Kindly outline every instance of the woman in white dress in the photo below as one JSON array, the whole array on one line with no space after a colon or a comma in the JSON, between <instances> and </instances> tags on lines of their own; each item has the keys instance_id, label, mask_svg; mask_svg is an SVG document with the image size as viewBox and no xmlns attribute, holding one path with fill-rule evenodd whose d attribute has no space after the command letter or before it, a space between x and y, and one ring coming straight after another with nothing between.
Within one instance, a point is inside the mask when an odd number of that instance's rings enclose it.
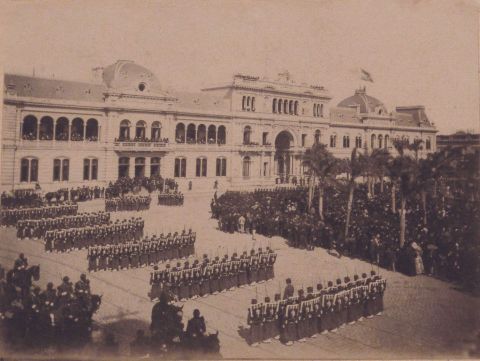
<instances>
[{"instance_id":1,"label":"woman in white dress","mask_svg":"<svg viewBox=\"0 0 480 361\"><path fill-rule=\"evenodd\" d=\"M411 245L411 246L415 253L414 266L415 264L415 274L424 274L424 267L422 258L422 254L423 252L420 246L414 241L413 241Z\"/></svg>"}]
</instances>

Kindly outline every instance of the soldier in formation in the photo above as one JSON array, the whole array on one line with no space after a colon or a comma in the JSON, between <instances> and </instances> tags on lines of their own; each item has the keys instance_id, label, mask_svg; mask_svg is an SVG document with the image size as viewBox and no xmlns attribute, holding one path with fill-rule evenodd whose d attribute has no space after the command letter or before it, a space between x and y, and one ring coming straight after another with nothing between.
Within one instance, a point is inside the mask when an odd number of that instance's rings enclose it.
<instances>
[{"instance_id":1,"label":"soldier in formation","mask_svg":"<svg viewBox=\"0 0 480 361\"><path fill-rule=\"evenodd\" d=\"M286 345L291 345L295 342L305 342L307 338L312 338L328 332L335 332L348 325L383 313L383 297L386 286L386 280L372 271L369 278L364 272L361 278L356 274L352 280L348 277L336 280L336 284L330 281L325 289L322 284L318 284L315 291L312 286L307 288L307 295L301 288L296 296L292 295L287 281L288 296L280 301L280 294L276 294L273 303L268 296L262 304L254 298L248 310L247 322L250 327L249 342L253 347L262 342L270 342L274 339L279 339Z\"/></svg>"},{"instance_id":2,"label":"soldier in formation","mask_svg":"<svg viewBox=\"0 0 480 361\"><path fill-rule=\"evenodd\" d=\"M156 299L163 292L169 293L173 298L184 301L190 298L206 297L210 294L216 294L237 288L264 282L274 277L274 265L277 255L268 246L264 252L260 247L256 253L253 249L249 256L246 251L239 257L236 252L229 258L227 254L221 259L217 257L210 261L207 255L203 255L203 261L195 260L191 263L187 261L182 265L179 261L174 268L167 264L165 269L152 271L150 282L151 286L150 299Z\"/></svg>"},{"instance_id":3,"label":"soldier in formation","mask_svg":"<svg viewBox=\"0 0 480 361\"><path fill-rule=\"evenodd\" d=\"M180 206L184 204L184 197L183 193L179 192L168 192L164 193L160 193L158 196L158 205L175 206Z\"/></svg>"},{"instance_id":4,"label":"soldier in formation","mask_svg":"<svg viewBox=\"0 0 480 361\"><path fill-rule=\"evenodd\" d=\"M16 225L18 221L26 219L33 219L56 218L62 216L72 215L76 215L78 211L78 206L79 205L67 202L60 205L48 206L44 206L32 208L8 209L4 209L0 210L0 225L5 226L12 226Z\"/></svg>"},{"instance_id":5,"label":"soldier in formation","mask_svg":"<svg viewBox=\"0 0 480 361\"><path fill-rule=\"evenodd\" d=\"M105 211L109 212L122 211L138 211L147 210L150 208L151 198L150 196L139 196L128 195L116 198L105 199Z\"/></svg>"},{"instance_id":6,"label":"soldier in formation","mask_svg":"<svg viewBox=\"0 0 480 361\"><path fill-rule=\"evenodd\" d=\"M48 252L68 252L72 250L77 250L96 245L118 244L136 240L140 240L143 235L144 221L140 216L136 218L132 217L131 219L117 220L114 223L76 228L63 229L48 231L45 234L45 250Z\"/></svg>"},{"instance_id":7,"label":"soldier in formation","mask_svg":"<svg viewBox=\"0 0 480 361\"><path fill-rule=\"evenodd\" d=\"M176 233L172 234L156 236L145 237L139 241L123 243L122 244L98 246L89 247L87 257L89 271L110 270L116 270L132 268L143 267L150 265L155 265L161 262L176 258L186 258L195 253L194 246L196 239L196 233L191 230L187 233L184 229L181 234Z\"/></svg>"},{"instance_id":8,"label":"soldier in formation","mask_svg":"<svg viewBox=\"0 0 480 361\"><path fill-rule=\"evenodd\" d=\"M30 238L39 239L44 237L47 231L74 228L107 224L110 222L110 213L99 211L100 212L86 213L79 213L75 215L62 216L56 218L34 219L19 220L16 225L17 229L17 238L23 239L24 238Z\"/></svg>"}]
</instances>

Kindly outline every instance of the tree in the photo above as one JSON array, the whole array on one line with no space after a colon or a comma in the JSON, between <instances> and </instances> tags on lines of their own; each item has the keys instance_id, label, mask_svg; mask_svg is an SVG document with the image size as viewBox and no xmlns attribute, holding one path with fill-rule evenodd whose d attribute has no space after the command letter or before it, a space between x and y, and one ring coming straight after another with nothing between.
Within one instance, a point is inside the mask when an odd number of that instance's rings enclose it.
<instances>
[{"instance_id":1,"label":"tree","mask_svg":"<svg viewBox=\"0 0 480 361\"><path fill-rule=\"evenodd\" d=\"M393 143L398 153L398 154L392 161L390 165L390 173L393 179L395 179L398 183L400 199L400 247L403 247L405 242L406 220L406 202L408 197L415 190L417 174L418 174L418 166L416 161L404 153L407 146L407 142L396 140Z\"/></svg>"},{"instance_id":2,"label":"tree","mask_svg":"<svg viewBox=\"0 0 480 361\"><path fill-rule=\"evenodd\" d=\"M317 143L305 152L304 156L304 160L311 173L311 178L312 196L313 194L313 185L316 179L318 179L319 203L318 208L318 212L321 220L324 220L323 210L324 196L324 190L326 185L335 183L335 177L338 171L337 169L338 161L328 149L325 144ZM312 206L310 201L309 208Z\"/></svg>"},{"instance_id":3,"label":"tree","mask_svg":"<svg viewBox=\"0 0 480 361\"><path fill-rule=\"evenodd\" d=\"M347 241L350 222L352 208L354 196L354 192L356 187L356 179L362 175L364 165L362 155L359 154L357 148L354 148L352 151L349 163L348 164L350 171L350 175L348 183L348 197L347 206L345 227L344 234L344 240Z\"/></svg>"},{"instance_id":4,"label":"tree","mask_svg":"<svg viewBox=\"0 0 480 361\"><path fill-rule=\"evenodd\" d=\"M384 178L388 171L388 167L390 160L391 156L387 149L374 149L371 154L371 168L373 176L380 178L381 184L380 189L382 193L384 189Z\"/></svg>"}]
</instances>

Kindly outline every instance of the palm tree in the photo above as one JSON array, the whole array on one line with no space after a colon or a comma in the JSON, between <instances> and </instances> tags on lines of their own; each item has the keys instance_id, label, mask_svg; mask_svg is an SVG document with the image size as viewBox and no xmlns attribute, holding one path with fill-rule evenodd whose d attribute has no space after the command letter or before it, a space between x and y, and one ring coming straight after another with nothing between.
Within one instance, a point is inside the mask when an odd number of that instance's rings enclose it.
<instances>
[{"instance_id":1,"label":"palm tree","mask_svg":"<svg viewBox=\"0 0 480 361\"><path fill-rule=\"evenodd\" d=\"M372 171L373 175L379 177L381 182L380 189L382 193L384 189L384 178L388 171L388 166L391 156L387 149L374 149L369 157L371 157Z\"/></svg>"},{"instance_id":2,"label":"palm tree","mask_svg":"<svg viewBox=\"0 0 480 361\"><path fill-rule=\"evenodd\" d=\"M352 208L354 196L354 191L356 187L356 179L362 175L363 171L364 164L362 155L358 153L357 147L352 150L352 151L349 163L348 164L350 172L350 175L348 183L348 187L349 191L348 196L346 218L344 236L344 240L347 241L350 222Z\"/></svg>"},{"instance_id":3,"label":"palm tree","mask_svg":"<svg viewBox=\"0 0 480 361\"><path fill-rule=\"evenodd\" d=\"M400 199L400 247L403 247L405 241L406 219L406 202L408 197L415 189L416 181L418 170L418 163L404 152L407 146L407 144L403 141L394 140L393 144L399 154L392 161L390 165L390 172L394 179L398 182Z\"/></svg>"},{"instance_id":4,"label":"palm tree","mask_svg":"<svg viewBox=\"0 0 480 361\"><path fill-rule=\"evenodd\" d=\"M319 201L318 211L321 220L324 220L323 210L324 196L324 190L326 185L335 183L335 177L337 173L337 169L338 161L328 149L325 144L317 143L305 152L304 156L304 160L311 172L311 184L310 186L312 190L309 189L309 201L313 196L313 185L316 179L318 179ZM309 209L311 208L311 202L310 200Z\"/></svg>"}]
</instances>

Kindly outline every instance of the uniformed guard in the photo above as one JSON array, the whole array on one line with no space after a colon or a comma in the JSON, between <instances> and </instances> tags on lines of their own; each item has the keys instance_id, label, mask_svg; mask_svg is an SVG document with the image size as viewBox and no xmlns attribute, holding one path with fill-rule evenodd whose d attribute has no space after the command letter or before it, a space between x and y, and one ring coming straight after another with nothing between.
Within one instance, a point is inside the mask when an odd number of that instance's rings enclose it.
<instances>
[{"instance_id":1,"label":"uniformed guard","mask_svg":"<svg viewBox=\"0 0 480 361\"><path fill-rule=\"evenodd\" d=\"M250 327L250 332L249 337L250 345L254 347L259 345L263 337L263 324L262 305L258 305L256 299L251 299L251 306L248 311L247 323Z\"/></svg>"}]
</instances>

